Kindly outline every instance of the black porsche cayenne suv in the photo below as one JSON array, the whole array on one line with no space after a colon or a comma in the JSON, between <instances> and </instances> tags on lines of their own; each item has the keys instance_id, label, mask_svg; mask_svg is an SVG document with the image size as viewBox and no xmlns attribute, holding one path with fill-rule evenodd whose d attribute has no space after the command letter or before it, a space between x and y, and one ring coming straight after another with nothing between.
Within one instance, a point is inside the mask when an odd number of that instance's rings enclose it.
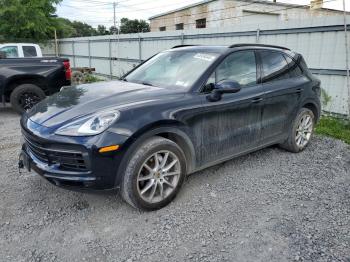
<instances>
[{"instance_id":1,"label":"black porsche cayenne suv","mask_svg":"<svg viewBox=\"0 0 350 262\"><path fill-rule=\"evenodd\" d=\"M186 175L227 160L277 143L291 152L299 152L307 146L312 135L314 126L320 115L320 82L310 72L301 55L282 47L251 44L239 44L227 47L221 46L178 46L155 55L127 74L121 80L69 87L37 104L33 109L22 117L21 124L24 141L18 164L36 172L55 185L71 188L82 188L99 190L119 188L123 198L134 207L149 210L161 208L171 202L180 189Z\"/></svg>"}]
</instances>

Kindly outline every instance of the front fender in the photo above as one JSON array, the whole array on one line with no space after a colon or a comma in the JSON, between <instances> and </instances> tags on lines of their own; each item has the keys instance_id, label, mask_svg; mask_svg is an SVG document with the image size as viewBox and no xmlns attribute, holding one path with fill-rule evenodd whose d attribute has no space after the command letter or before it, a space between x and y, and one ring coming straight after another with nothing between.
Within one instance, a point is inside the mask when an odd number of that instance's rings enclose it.
<instances>
[{"instance_id":1,"label":"front fender","mask_svg":"<svg viewBox=\"0 0 350 262\"><path fill-rule=\"evenodd\" d=\"M156 127L155 124L143 128L136 132L131 136L127 139L123 145L125 151L121 163L118 168L118 174L116 178L116 186L118 186L122 180L122 176L129 160L135 150L147 139L153 136L161 136L171 140L178 144L184 152L187 161L187 174L192 173L195 168L196 158L196 152L193 144L191 140L186 132L186 128L184 126L174 123L170 124L169 121L166 121L160 126L158 122Z\"/></svg>"}]
</instances>

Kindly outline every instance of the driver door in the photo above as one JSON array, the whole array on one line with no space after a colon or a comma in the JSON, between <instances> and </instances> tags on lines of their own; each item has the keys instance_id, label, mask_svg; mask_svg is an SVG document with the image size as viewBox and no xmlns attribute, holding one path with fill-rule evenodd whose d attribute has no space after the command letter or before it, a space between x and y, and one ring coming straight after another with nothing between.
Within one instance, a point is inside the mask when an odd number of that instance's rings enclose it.
<instances>
[{"instance_id":1,"label":"driver door","mask_svg":"<svg viewBox=\"0 0 350 262\"><path fill-rule=\"evenodd\" d=\"M201 164L204 165L240 154L258 147L260 143L263 91L260 84L258 84L258 69L256 55L253 50L236 51L230 54L222 61L208 80L206 87L213 86L221 81L237 81L241 86L240 92L229 94L223 94L221 100L214 102L209 102L207 98L208 92L203 94L203 101L204 107L202 112L203 116L201 153L200 160Z\"/></svg>"}]
</instances>

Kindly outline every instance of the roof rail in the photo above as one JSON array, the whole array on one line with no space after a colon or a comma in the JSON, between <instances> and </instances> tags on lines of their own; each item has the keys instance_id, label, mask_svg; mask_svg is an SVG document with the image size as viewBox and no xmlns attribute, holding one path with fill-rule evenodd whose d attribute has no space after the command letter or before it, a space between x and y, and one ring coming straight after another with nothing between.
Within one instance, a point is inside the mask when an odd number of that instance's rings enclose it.
<instances>
[{"instance_id":1,"label":"roof rail","mask_svg":"<svg viewBox=\"0 0 350 262\"><path fill-rule=\"evenodd\" d=\"M189 45L177 45L171 48L172 49L183 47L187 47L196 46L198 45L193 45L187 44Z\"/></svg>"},{"instance_id":2,"label":"roof rail","mask_svg":"<svg viewBox=\"0 0 350 262\"><path fill-rule=\"evenodd\" d=\"M266 47L276 48L280 49L289 50L290 52L290 49L285 47L273 45L261 44L232 44L234 45L230 45L229 48L241 47L250 46Z\"/></svg>"}]
</instances>

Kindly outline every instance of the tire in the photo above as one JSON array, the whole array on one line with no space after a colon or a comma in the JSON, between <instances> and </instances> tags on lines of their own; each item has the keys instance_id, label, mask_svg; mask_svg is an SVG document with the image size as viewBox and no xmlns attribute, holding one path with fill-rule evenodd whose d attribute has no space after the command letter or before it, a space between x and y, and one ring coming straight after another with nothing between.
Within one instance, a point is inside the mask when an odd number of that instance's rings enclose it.
<instances>
[{"instance_id":1,"label":"tire","mask_svg":"<svg viewBox=\"0 0 350 262\"><path fill-rule=\"evenodd\" d=\"M14 110L21 114L22 113L29 110L30 109L37 103L44 99L46 96L43 90L39 87L33 84L22 84L18 86L12 91L12 92L10 96L10 101L12 106Z\"/></svg>"},{"instance_id":2,"label":"tire","mask_svg":"<svg viewBox=\"0 0 350 262\"><path fill-rule=\"evenodd\" d=\"M170 140L156 136L148 139L143 143L132 153L125 170L121 183L121 194L123 199L133 207L144 210L157 210L169 204L175 197L182 185L186 175L186 163L185 156L182 150L177 144ZM160 167L159 171L155 172L156 168L156 156ZM175 162L168 172L164 171ZM167 152L168 156L166 157Z\"/></svg>"},{"instance_id":3,"label":"tire","mask_svg":"<svg viewBox=\"0 0 350 262\"><path fill-rule=\"evenodd\" d=\"M280 144L281 147L291 152L296 153L303 151L309 144L313 134L315 123L315 117L313 112L309 109L305 108L301 108L298 113L291 126L289 131L288 138L283 144ZM309 121L306 120L309 119Z\"/></svg>"}]
</instances>

